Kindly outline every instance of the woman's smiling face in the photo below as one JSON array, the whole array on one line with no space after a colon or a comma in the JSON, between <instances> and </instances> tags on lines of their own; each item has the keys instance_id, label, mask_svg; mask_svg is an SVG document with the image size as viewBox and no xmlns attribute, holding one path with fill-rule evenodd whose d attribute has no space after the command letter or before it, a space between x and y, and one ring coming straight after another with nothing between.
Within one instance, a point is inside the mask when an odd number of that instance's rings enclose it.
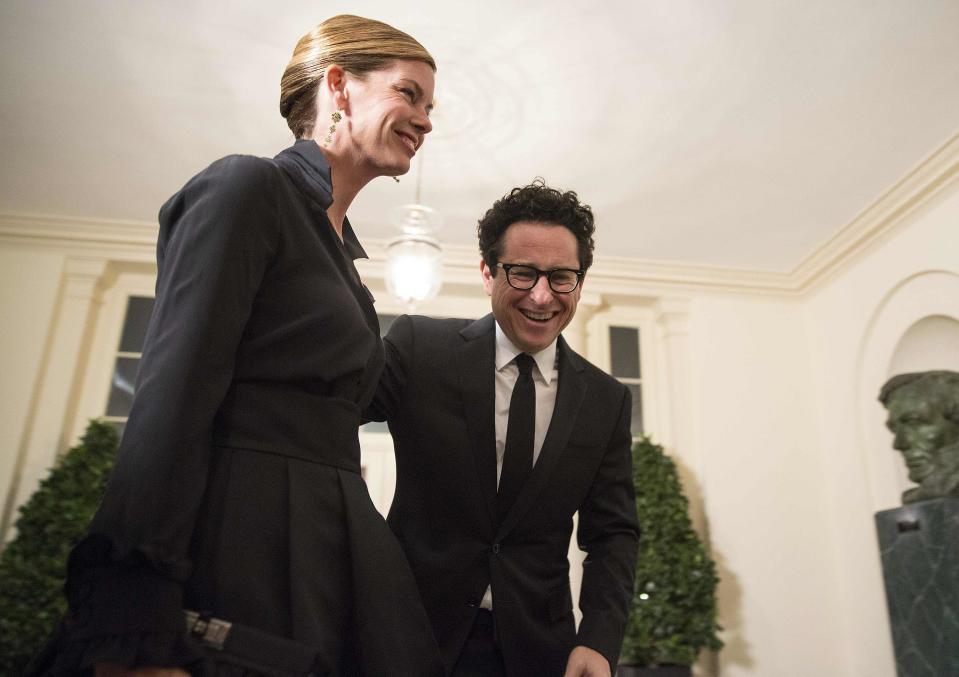
<instances>
[{"instance_id":1,"label":"woman's smiling face","mask_svg":"<svg viewBox=\"0 0 959 677\"><path fill-rule=\"evenodd\" d=\"M433 103L435 77L432 68L424 62L412 60L396 60L383 69L370 72L361 77L346 74L344 118L338 125L332 139L353 162L370 168L374 174L396 176L409 171L411 160L432 128L429 116ZM325 135L328 124L320 119L317 123L317 132Z\"/></svg>"}]
</instances>

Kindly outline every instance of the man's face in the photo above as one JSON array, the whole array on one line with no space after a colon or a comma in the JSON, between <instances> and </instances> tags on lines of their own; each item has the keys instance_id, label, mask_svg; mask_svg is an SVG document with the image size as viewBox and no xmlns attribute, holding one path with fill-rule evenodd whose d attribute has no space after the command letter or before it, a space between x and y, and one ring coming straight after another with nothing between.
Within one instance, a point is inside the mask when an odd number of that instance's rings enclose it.
<instances>
[{"instance_id":1,"label":"man's face","mask_svg":"<svg viewBox=\"0 0 959 677\"><path fill-rule=\"evenodd\" d=\"M908 470L909 479L919 484L932 474L945 469L950 465L949 459L944 458L943 449L959 441L959 426L944 418L939 410L928 401L916 396L915 391L907 386L903 386L891 394L887 402L888 417L887 426L895 435L893 446L903 454Z\"/></svg>"},{"instance_id":2,"label":"man's face","mask_svg":"<svg viewBox=\"0 0 959 677\"><path fill-rule=\"evenodd\" d=\"M568 324L574 315L582 287L582 283L571 293L559 293L552 291L545 276L540 276L532 290L524 291L510 287L505 270L500 268L490 269L484 261L481 265L484 288L491 298L492 312L502 330L518 349L533 354L547 347ZM520 221L509 226L503 236L500 248L500 264L524 264L545 271L559 268L580 269L576 238L570 230L560 225Z\"/></svg>"}]
</instances>

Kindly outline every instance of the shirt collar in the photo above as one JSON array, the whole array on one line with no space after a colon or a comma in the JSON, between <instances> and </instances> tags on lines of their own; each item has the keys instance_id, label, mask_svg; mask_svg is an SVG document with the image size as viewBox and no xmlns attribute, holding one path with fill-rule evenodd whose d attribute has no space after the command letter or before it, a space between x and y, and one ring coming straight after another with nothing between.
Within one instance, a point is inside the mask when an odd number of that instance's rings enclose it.
<instances>
[{"instance_id":1,"label":"shirt collar","mask_svg":"<svg viewBox=\"0 0 959 677\"><path fill-rule=\"evenodd\" d=\"M496 340L495 361L496 370L500 371L508 365L521 352L504 333L498 322L495 322L495 336ZM557 341L555 338L547 347L536 353L531 355L541 376L548 386L551 382L556 361Z\"/></svg>"},{"instance_id":2,"label":"shirt collar","mask_svg":"<svg viewBox=\"0 0 959 677\"><path fill-rule=\"evenodd\" d=\"M325 157L316 142L311 139L299 139L294 144L277 155L275 159L301 190L325 211L333 203L331 169ZM344 218L343 229L343 244L352 259L369 258L359 241L349 222L348 218Z\"/></svg>"}]
</instances>

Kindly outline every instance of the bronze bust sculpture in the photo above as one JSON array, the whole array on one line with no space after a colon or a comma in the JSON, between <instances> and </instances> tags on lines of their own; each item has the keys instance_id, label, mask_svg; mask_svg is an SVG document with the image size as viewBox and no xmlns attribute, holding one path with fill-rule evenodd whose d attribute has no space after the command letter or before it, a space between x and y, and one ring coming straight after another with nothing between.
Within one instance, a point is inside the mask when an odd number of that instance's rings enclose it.
<instances>
[{"instance_id":1,"label":"bronze bust sculpture","mask_svg":"<svg viewBox=\"0 0 959 677\"><path fill-rule=\"evenodd\" d=\"M881 389L879 399L888 411L887 426L895 435L893 447L903 454L908 470L908 478L919 485L903 492L902 503L912 503L923 500L948 496L959 496L959 373L941 370L900 374L889 379Z\"/></svg>"}]
</instances>

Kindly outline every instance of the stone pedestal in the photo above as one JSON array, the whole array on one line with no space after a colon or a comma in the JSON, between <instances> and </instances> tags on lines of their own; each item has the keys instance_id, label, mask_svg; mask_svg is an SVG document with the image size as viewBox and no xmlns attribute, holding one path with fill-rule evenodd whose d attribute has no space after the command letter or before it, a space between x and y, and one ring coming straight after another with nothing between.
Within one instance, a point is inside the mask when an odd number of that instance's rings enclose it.
<instances>
[{"instance_id":1,"label":"stone pedestal","mask_svg":"<svg viewBox=\"0 0 959 677\"><path fill-rule=\"evenodd\" d=\"M943 498L914 503L895 509L878 512L875 517L878 531L889 615L899 677L932 677L959 676L959 498Z\"/></svg>"}]
</instances>

